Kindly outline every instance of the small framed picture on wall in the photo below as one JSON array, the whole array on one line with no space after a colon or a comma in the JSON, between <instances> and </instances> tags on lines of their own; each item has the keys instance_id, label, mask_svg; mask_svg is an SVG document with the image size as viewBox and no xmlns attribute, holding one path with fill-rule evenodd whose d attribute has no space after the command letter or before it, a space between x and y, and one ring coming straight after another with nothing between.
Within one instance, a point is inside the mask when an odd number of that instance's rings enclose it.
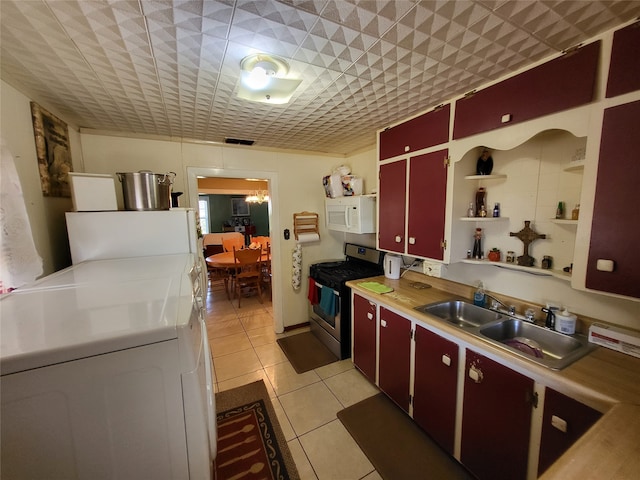
<instances>
[{"instance_id":1,"label":"small framed picture on wall","mask_svg":"<svg viewBox=\"0 0 640 480\"><path fill-rule=\"evenodd\" d=\"M71 197L71 192L69 180L69 173L73 171L71 156L68 128L67 124L35 102L30 102L36 147L36 151L40 176L42 192L44 196L57 197Z\"/></svg>"},{"instance_id":2,"label":"small framed picture on wall","mask_svg":"<svg viewBox=\"0 0 640 480\"><path fill-rule=\"evenodd\" d=\"M250 216L249 204L245 200L242 196L241 198L231 198L232 212L232 216Z\"/></svg>"}]
</instances>

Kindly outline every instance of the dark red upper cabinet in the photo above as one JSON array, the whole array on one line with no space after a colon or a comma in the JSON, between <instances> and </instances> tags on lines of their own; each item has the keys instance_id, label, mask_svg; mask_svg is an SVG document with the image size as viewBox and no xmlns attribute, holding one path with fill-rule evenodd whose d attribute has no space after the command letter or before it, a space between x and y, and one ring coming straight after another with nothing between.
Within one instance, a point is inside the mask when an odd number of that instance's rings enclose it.
<instances>
[{"instance_id":1,"label":"dark red upper cabinet","mask_svg":"<svg viewBox=\"0 0 640 480\"><path fill-rule=\"evenodd\" d=\"M640 118L640 100L606 109L604 113L591 233L591 237L586 276L586 287L597 290L633 297L640 298L640 257L635 250L636 240L640 235L640 225L638 218L640 171L638 123ZM612 261L613 271L607 271L607 261Z\"/></svg>"},{"instance_id":2,"label":"dark red upper cabinet","mask_svg":"<svg viewBox=\"0 0 640 480\"><path fill-rule=\"evenodd\" d=\"M614 33L606 95L607 98L612 97L640 89L640 21L619 30Z\"/></svg>"},{"instance_id":3,"label":"dark red upper cabinet","mask_svg":"<svg viewBox=\"0 0 640 480\"><path fill-rule=\"evenodd\" d=\"M407 160L403 159L379 166L379 191L378 198L379 220L378 227L379 249L404 253L406 206L406 185Z\"/></svg>"},{"instance_id":4,"label":"dark red upper cabinet","mask_svg":"<svg viewBox=\"0 0 640 480\"><path fill-rule=\"evenodd\" d=\"M409 192L408 229L408 239L407 254L440 260L444 259L444 251L443 246L446 216L445 212L446 202L446 192L448 168L446 161L449 151L446 149L410 158Z\"/></svg>"},{"instance_id":5,"label":"dark red upper cabinet","mask_svg":"<svg viewBox=\"0 0 640 480\"><path fill-rule=\"evenodd\" d=\"M390 158L448 142L449 136L450 104L447 104L400 124L380 132L380 160Z\"/></svg>"},{"instance_id":6,"label":"dark red upper cabinet","mask_svg":"<svg viewBox=\"0 0 640 480\"><path fill-rule=\"evenodd\" d=\"M486 88L456 102L453 138L458 139L529 120L589 103L593 100L597 74L597 68L601 41L597 41Z\"/></svg>"}]
</instances>

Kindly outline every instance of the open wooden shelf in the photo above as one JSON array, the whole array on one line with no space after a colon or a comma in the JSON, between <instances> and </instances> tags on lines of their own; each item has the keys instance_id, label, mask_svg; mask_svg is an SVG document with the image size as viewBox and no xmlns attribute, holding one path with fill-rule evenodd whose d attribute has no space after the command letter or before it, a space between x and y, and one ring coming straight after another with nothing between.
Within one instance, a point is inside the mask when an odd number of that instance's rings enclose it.
<instances>
[{"instance_id":1,"label":"open wooden shelf","mask_svg":"<svg viewBox=\"0 0 640 480\"><path fill-rule=\"evenodd\" d=\"M469 222L495 222L500 221L509 220L509 217L460 217L460 221Z\"/></svg>"},{"instance_id":2,"label":"open wooden shelf","mask_svg":"<svg viewBox=\"0 0 640 480\"><path fill-rule=\"evenodd\" d=\"M575 172L584 170L585 162L584 160L580 160L578 161L572 162L563 168L564 171L569 172Z\"/></svg>"},{"instance_id":3,"label":"open wooden shelf","mask_svg":"<svg viewBox=\"0 0 640 480\"><path fill-rule=\"evenodd\" d=\"M578 224L578 220L566 219L559 219L553 218L549 220L552 223L561 224L572 225L576 225Z\"/></svg>"},{"instance_id":4,"label":"open wooden shelf","mask_svg":"<svg viewBox=\"0 0 640 480\"><path fill-rule=\"evenodd\" d=\"M560 270L550 270L537 267L527 267L518 265L514 263L498 262L491 261L487 259L480 260L474 259L461 259L462 263L482 265L487 265L517 271L519 271L533 275L554 277L566 281L571 281L571 274Z\"/></svg>"},{"instance_id":5,"label":"open wooden shelf","mask_svg":"<svg viewBox=\"0 0 640 480\"><path fill-rule=\"evenodd\" d=\"M480 180L503 179L507 178L507 174L493 174L489 175L472 175L464 176L465 180Z\"/></svg>"}]
</instances>

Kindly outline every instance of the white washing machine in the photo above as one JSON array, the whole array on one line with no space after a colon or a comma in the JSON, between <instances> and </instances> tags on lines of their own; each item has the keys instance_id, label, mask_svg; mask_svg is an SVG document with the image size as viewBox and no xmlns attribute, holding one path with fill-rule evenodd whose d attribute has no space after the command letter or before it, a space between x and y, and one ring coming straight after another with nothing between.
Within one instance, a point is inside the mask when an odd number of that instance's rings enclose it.
<instances>
[{"instance_id":1,"label":"white washing machine","mask_svg":"<svg viewBox=\"0 0 640 480\"><path fill-rule=\"evenodd\" d=\"M1 444L1 477L9 479L33 478L98 479L106 478L209 479L216 452L214 375L203 316L199 282L193 254L83 262L4 296L0 301Z\"/></svg>"}]
</instances>

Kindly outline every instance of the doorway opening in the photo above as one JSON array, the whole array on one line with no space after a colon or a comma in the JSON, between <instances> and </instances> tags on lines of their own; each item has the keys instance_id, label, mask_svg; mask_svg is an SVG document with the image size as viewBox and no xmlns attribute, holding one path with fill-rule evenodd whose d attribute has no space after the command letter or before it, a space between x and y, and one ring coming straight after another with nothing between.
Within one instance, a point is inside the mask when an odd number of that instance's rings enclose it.
<instances>
[{"instance_id":1,"label":"doorway opening","mask_svg":"<svg viewBox=\"0 0 640 480\"><path fill-rule=\"evenodd\" d=\"M278 211L277 187L277 173L200 167L187 167L187 178L189 203L195 207L200 205L201 192L209 202L214 194L224 207L220 217L216 217L215 208L211 208L211 201L208 206L208 224L213 228L223 230L248 232L245 236L245 244L260 231L270 238L272 283L271 281L274 331L281 334L284 330L282 315L282 299L280 294L281 272L280 258L281 253L278 239L279 219L274 213ZM268 195L269 199L261 204L246 204L246 197L257 191ZM252 217L251 210L257 214Z\"/></svg>"},{"instance_id":2,"label":"doorway opening","mask_svg":"<svg viewBox=\"0 0 640 480\"><path fill-rule=\"evenodd\" d=\"M267 238L270 234L268 204L269 206L268 189L268 181L261 179L243 179L224 177L206 177L197 179L198 185L198 198L201 228L203 233L226 233L233 232L244 235L246 239L246 246L250 244L251 238L259 236Z\"/></svg>"}]
</instances>

